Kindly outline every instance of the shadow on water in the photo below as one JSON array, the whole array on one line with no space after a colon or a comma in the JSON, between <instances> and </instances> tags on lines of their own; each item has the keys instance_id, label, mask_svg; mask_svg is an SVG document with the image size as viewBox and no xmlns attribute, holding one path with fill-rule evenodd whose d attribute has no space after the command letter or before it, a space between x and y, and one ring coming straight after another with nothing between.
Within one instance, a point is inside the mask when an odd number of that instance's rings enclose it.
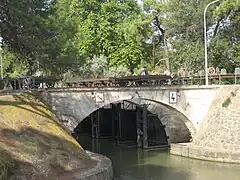
<instances>
[{"instance_id":1,"label":"shadow on water","mask_svg":"<svg viewBox=\"0 0 240 180\"><path fill-rule=\"evenodd\" d=\"M161 179L178 180L189 180L189 175L172 167L166 167L161 164L148 164L147 161L148 158L155 158L160 153L162 162L169 165L169 150L152 150L151 152L142 150L135 147L130 147L126 145L119 145L115 144L112 140L104 139L99 140L88 137L79 137L79 141L85 149L90 150L97 153L100 153L108 157L112 160L114 172L114 180L126 179L127 180L157 180Z\"/></svg>"},{"instance_id":2,"label":"shadow on water","mask_svg":"<svg viewBox=\"0 0 240 180\"><path fill-rule=\"evenodd\" d=\"M114 144L112 140L104 139L97 140L90 137L79 137L79 142L85 149L102 154L108 157L112 160L114 172L115 180L213 180L211 179L224 180L228 179L235 180L240 180L240 165L234 164L228 164L212 162L198 160L192 159L176 156L170 155L169 150L153 150L147 151L139 149L135 147L129 147L126 145L120 145Z\"/></svg>"}]
</instances>

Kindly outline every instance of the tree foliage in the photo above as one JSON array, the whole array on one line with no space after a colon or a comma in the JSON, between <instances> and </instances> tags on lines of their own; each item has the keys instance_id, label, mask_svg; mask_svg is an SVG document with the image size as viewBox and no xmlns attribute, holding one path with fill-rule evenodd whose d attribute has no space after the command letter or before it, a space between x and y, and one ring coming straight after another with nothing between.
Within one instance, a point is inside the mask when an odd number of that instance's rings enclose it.
<instances>
[{"instance_id":1,"label":"tree foliage","mask_svg":"<svg viewBox=\"0 0 240 180\"><path fill-rule=\"evenodd\" d=\"M182 1L176 0L172 0L164 3L160 3L156 0L145 0L144 7L147 12L157 12L158 18L161 26L164 31L164 37L167 41L168 53L164 54L164 58L169 58L171 66L171 71L176 72L181 66L189 70L201 70L204 66L204 47L203 14L205 6L212 1L207 0L203 1L183 0ZM220 68L228 67L229 71L233 71L233 68L238 65L239 53L239 18L240 18L239 11L240 4L238 0L231 1L227 0L224 0L219 3L215 3L208 8L207 15L207 22L208 42L210 42L208 48L210 65L216 67L222 67Z\"/></svg>"},{"instance_id":2,"label":"tree foliage","mask_svg":"<svg viewBox=\"0 0 240 180\"><path fill-rule=\"evenodd\" d=\"M28 71L29 67L30 68L28 63L22 59L22 56L19 56L19 54L14 53L7 48L3 48L2 51L2 58L4 61L3 66L4 76L11 77L17 77L22 75L26 75Z\"/></svg>"},{"instance_id":3,"label":"tree foliage","mask_svg":"<svg viewBox=\"0 0 240 180\"><path fill-rule=\"evenodd\" d=\"M230 0L224 0L220 5L214 12L214 15L218 21L217 20L217 24L215 28L215 32L214 36L210 45L210 52L212 64L221 68L226 68L228 71L233 72L235 67L239 67L240 65L240 30L239 32L240 26L240 1L238 0L228 1Z\"/></svg>"},{"instance_id":4,"label":"tree foliage","mask_svg":"<svg viewBox=\"0 0 240 180\"><path fill-rule=\"evenodd\" d=\"M77 6L77 14L79 17L79 22L78 31L76 35L76 43L79 49L81 49L90 59L94 55L103 55L108 57L108 62L109 66L123 65L132 71L143 59L145 55L144 50L144 33L147 33L147 27L144 23L144 17L138 5L135 1L126 0L124 1L84 1Z\"/></svg>"},{"instance_id":5,"label":"tree foliage","mask_svg":"<svg viewBox=\"0 0 240 180\"><path fill-rule=\"evenodd\" d=\"M93 77L123 75L137 73L144 63L153 72L162 72L167 68L176 73L180 67L197 71L203 69L204 63L203 11L210 0L197 1L193 0L172 0L168 1L144 0L142 8L136 1L128 0L119 1L97 0L25 0L21 1L13 0L1 0L0 5L0 32L3 39L4 69L9 76L23 74L33 74L39 68L46 75L54 75L61 76L68 74L72 76ZM207 12L208 45L209 65L214 67L227 68L230 72L239 65L240 57L239 53L240 25L240 0L223 0L219 3L216 3L210 6Z\"/></svg>"},{"instance_id":6,"label":"tree foliage","mask_svg":"<svg viewBox=\"0 0 240 180\"><path fill-rule=\"evenodd\" d=\"M0 32L5 47L22 57L20 59L25 61L32 66L34 65L37 60L38 54L41 54L41 49L44 44L43 41L48 38L52 34L44 27L43 20L48 13L49 7L49 1L43 0L33 0L35 1L29 0L20 1L14 0L10 1L6 0L2 0L0 3ZM29 69L30 73L34 69Z\"/></svg>"}]
</instances>

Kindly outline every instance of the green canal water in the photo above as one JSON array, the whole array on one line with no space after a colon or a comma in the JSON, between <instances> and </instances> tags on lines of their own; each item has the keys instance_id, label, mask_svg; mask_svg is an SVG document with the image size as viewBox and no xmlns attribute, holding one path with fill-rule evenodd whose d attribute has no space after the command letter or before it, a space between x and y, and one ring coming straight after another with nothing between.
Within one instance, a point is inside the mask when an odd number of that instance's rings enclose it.
<instances>
[{"instance_id":1,"label":"green canal water","mask_svg":"<svg viewBox=\"0 0 240 180\"><path fill-rule=\"evenodd\" d=\"M83 148L90 151L102 154L108 157L112 160L114 173L114 180L240 180L240 165L234 164L227 164L196 160L172 155L170 155L168 150L149 150L147 151L135 148L134 146L130 147L125 145L119 145L115 144L110 140L104 139L98 140L83 136L79 137L79 141Z\"/></svg>"}]
</instances>

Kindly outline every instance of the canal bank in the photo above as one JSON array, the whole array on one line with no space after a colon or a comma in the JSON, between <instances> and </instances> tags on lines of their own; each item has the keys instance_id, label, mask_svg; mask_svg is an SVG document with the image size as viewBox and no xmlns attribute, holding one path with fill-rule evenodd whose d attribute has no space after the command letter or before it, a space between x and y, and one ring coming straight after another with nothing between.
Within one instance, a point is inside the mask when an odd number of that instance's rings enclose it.
<instances>
[{"instance_id":1,"label":"canal bank","mask_svg":"<svg viewBox=\"0 0 240 180\"><path fill-rule=\"evenodd\" d=\"M95 153L89 151L85 151L89 156L89 157L95 161L97 161L97 163L95 166L88 170L83 172L84 173L79 174L78 177L75 177L75 180L112 180L113 178L113 174L112 163L110 159L105 156Z\"/></svg>"},{"instance_id":2,"label":"canal bank","mask_svg":"<svg viewBox=\"0 0 240 180\"><path fill-rule=\"evenodd\" d=\"M68 180L73 179L80 180L93 180L98 179L111 180L113 175L111 162L108 158L101 155L85 152L79 143L72 137L70 133L57 122L54 114L48 106L41 102L34 96L28 93L15 93L11 95L0 95L0 180L22 180L31 179L38 180L42 179L61 180Z\"/></svg>"},{"instance_id":3,"label":"canal bank","mask_svg":"<svg viewBox=\"0 0 240 180\"><path fill-rule=\"evenodd\" d=\"M211 161L227 163L240 163L240 152L237 151L221 150L214 148L206 148L193 145L195 144L189 143L181 143L177 144L171 144L171 151L170 149L171 154L185 157L189 158L193 158L195 159Z\"/></svg>"}]
</instances>

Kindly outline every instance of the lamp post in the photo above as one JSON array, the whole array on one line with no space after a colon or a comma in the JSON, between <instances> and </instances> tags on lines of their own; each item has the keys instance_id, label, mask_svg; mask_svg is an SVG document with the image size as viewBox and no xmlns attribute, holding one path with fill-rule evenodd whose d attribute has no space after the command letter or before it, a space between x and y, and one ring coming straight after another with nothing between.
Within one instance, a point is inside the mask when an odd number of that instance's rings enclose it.
<instances>
[{"instance_id":1,"label":"lamp post","mask_svg":"<svg viewBox=\"0 0 240 180\"><path fill-rule=\"evenodd\" d=\"M205 55L205 85L209 86L208 85L208 64L207 49L207 33L206 20L206 16L207 8L211 5L215 3L221 1L219 0L214 0L216 1L211 2L208 4L207 5L204 10L204 39L205 45L204 43Z\"/></svg>"},{"instance_id":2,"label":"lamp post","mask_svg":"<svg viewBox=\"0 0 240 180\"><path fill-rule=\"evenodd\" d=\"M1 81L3 78L3 68L2 55L2 43L0 38L0 62L1 70L0 68L1 74Z\"/></svg>"}]
</instances>

